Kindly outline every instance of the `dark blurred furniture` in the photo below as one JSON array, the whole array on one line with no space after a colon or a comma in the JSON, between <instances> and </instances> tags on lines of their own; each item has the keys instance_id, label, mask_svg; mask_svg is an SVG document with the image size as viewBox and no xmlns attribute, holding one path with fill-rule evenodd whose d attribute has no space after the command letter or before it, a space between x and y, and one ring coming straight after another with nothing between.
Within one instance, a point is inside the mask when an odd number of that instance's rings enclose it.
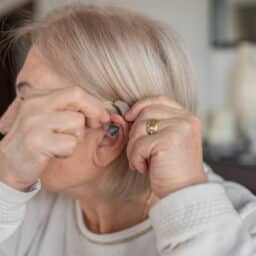
<instances>
[{"instance_id":1,"label":"dark blurred furniture","mask_svg":"<svg viewBox=\"0 0 256 256\"><path fill-rule=\"evenodd\" d=\"M228 158L219 160L215 160L211 159L206 156L205 156L204 160L215 172L227 180L229 180L237 182L245 186L250 190L256 195L256 166L244 165L239 164L236 158Z\"/></svg>"},{"instance_id":2,"label":"dark blurred furniture","mask_svg":"<svg viewBox=\"0 0 256 256\"><path fill-rule=\"evenodd\" d=\"M34 1L28 1L27 3L8 13L0 18L0 48L1 46L0 53L0 116L1 116L15 96L15 92L14 88L15 80L17 75L18 69L17 61L16 60L17 50L15 47L10 49L8 41L6 43L6 31L14 29L20 26L24 23L24 19L31 19L34 11Z\"/></svg>"},{"instance_id":3,"label":"dark blurred furniture","mask_svg":"<svg viewBox=\"0 0 256 256\"><path fill-rule=\"evenodd\" d=\"M235 47L244 41L247 41L255 43L256 41L256 0L244 1L246 0L238 0L234 1L226 0L211 0L210 5L211 23L211 41L213 46L218 48Z\"/></svg>"}]
</instances>

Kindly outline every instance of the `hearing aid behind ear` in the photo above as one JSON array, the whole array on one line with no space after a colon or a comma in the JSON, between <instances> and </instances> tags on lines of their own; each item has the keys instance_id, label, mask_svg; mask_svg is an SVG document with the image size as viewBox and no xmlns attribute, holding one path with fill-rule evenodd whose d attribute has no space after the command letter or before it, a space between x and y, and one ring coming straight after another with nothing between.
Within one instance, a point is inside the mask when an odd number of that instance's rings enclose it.
<instances>
[{"instance_id":1,"label":"hearing aid behind ear","mask_svg":"<svg viewBox=\"0 0 256 256\"><path fill-rule=\"evenodd\" d=\"M113 105L121 116L125 115L125 114L129 111L130 107L126 102L119 100L118 100L114 102Z\"/></svg>"},{"instance_id":2,"label":"hearing aid behind ear","mask_svg":"<svg viewBox=\"0 0 256 256\"><path fill-rule=\"evenodd\" d=\"M116 100L118 101L112 102L109 101L105 102L106 107L111 113L115 113L122 116L130 109L129 105L125 102L120 100ZM108 128L107 131L111 136L113 136L119 132L120 127L117 126L113 123L111 123Z\"/></svg>"}]
</instances>

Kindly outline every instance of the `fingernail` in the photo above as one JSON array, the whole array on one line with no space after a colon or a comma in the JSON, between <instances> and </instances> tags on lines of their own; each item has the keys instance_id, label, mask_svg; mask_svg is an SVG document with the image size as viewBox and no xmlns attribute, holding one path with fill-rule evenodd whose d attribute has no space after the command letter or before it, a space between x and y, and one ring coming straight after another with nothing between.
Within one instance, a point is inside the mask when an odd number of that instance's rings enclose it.
<instances>
[{"instance_id":1,"label":"fingernail","mask_svg":"<svg viewBox=\"0 0 256 256\"><path fill-rule=\"evenodd\" d=\"M129 114L125 114L124 116L126 120L130 120L131 117L130 112Z\"/></svg>"},{"instance_id":2,"label":"fingernail","mask_svg":"<svg viewBox=\"0 0 256 256\"><path fill-rule=\"evenodd\" d=\"M127 111L125 114L125 116L129 115L130 113L130 111Z\"/></svg>"}]
</instances>

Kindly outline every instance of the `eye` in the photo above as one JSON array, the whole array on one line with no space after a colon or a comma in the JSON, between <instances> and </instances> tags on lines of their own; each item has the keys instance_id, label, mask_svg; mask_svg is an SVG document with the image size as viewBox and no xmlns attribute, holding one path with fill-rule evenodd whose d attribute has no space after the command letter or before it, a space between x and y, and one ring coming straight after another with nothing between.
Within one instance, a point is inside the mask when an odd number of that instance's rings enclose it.
<instances>
[{"instance_id":1,"label":"eye","mask_svg":"<svg viewBox=\"0 0 256 256\"><path fill-rule=\"evenodd\" d=\"M16 84L16 92L17 96L18 96L22 99L24 99L27 93L27 90L32 88L31 84L30 84L27 82L23 81Z\"/></svg>"},{"instance_id":2,"label":"eye","mask_svg":"<svg viewBox=\"0 0 256 256\"><path fill-rule=\"evenodd\" d=\"M4 138L5 134L4 134L0 132L0 141Z\"/></svg>"}]
</instances>

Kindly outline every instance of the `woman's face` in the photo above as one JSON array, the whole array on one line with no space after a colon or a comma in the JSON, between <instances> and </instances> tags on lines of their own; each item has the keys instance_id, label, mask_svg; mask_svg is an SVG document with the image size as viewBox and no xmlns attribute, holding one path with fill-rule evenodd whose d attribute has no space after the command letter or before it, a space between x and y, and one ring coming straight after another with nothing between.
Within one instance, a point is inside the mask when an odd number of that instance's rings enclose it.
<instances>
[{"instance_id":1,"label":"woman's face","mask_svg":"<svg viewBox=\"0 0 256 256\"><path fill-rule=\"evenodd\" d=\"M47 167L40 178L45 187L52 191L61 191L89 183L93 183L101 177L102 175L100 168L96 168L93 159L93 155L96 149L96 138L97 134L95 129L86 128L84 139L77 147L74 153L69 157L61 159L62 158L54 158L50 160ZM17 84L21 81L26 81L32 86L22 92L23 96L27 96L36 93L41 93L44 91L73 86L56 73L46 64L38 51L34 48L32 48L27 57L24 65L17 78Z\"/></svg>"}]
</instances>

